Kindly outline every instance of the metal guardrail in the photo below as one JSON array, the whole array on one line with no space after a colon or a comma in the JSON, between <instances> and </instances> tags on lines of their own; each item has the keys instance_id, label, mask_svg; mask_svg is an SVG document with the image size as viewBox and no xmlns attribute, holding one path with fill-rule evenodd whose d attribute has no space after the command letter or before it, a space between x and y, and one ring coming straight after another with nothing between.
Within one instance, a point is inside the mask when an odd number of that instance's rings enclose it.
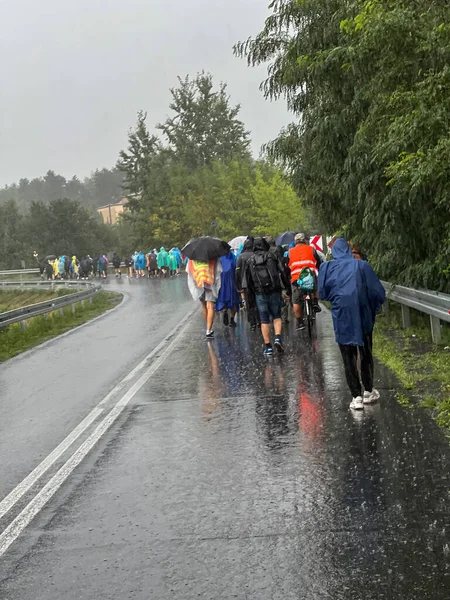
<instances>
[{"instance_id":1,"label":"metal guardrail","mask_svg":"<svg viewBox=\"0 0 450 600\"><path fill-rule=\"evenodd\" d=\"M410 309L412 308L430 316L430 323L433 342L438 344L441 340L441 321L450 322L450 295L428 290L419 290L391 284L387 282L382 282L389 299L400 304L402 312L402 323L404 328L411 328L411 320Z\"/></svg>"},{"instance_id":2,"label":"metal guardrail","mask_svg":"<svg viewBox=\"0 0 450 600\"><path fill-rule=\"evenodd\" d=\"M102 287L91 282L69 281L54 281L50 282L40 281L0 281L0 289L10 288L14 289L45 288L52 290L60 288L86 288L79 291L46 301L23 307L2 313L0 313L0 328L19 322L21 323L22 328L26 329L26 320L30 318L46 314L58 310L63 314L64 307L71 305L73 314L77 303L92 299L98 292L102 290Z\"/></svg>"},{"instance_id":3,"label":"metal guardrail","mask_svg":"<svg viewBox=\"0 0 450 600\"><path fill-rule=\"evenodd\" d=\"M37 268L34 268L30 269L24 269L8 270L0 271L0 276L17 275L22 275L39 274L39 269Z\"/></svg>"}]
</instances>

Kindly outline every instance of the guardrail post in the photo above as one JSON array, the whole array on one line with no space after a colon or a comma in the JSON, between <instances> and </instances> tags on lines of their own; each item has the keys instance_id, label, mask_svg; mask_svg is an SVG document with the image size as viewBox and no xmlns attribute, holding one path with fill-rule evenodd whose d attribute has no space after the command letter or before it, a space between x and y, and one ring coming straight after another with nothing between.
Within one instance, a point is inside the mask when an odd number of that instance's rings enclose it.
<instances>
[{"instance_id":1,"label":"guardrail post","mask_svg":"<svg viewBox=\"0 0 450 600\"><path fill-rule=\"evenodd\" d=\"M432 337L433 343L437 344L440 343L441 339L441 323L439 318L432 316L430 316L430 320Z\"/></svg>"},{"instance_id":2,"label":"guardrail post","mask_svg":"<svg viewBox=\"0 0 450 600\"><path fill-rule=\"evenodd\" d=\"M22 330L25 331L27 330L27 324L26 320L22 320L21 322L20 320L20 325Z\"/></svg>"},{"instance_id":3,"label":"guardrail post","mask_svg":"<svg viewBox=\"0 0 450 600\"><path fill-rule=\"evenodd\" d=\"M74 302L71 306L72 313L73 315L76 311L76 306Z\"/></svg>"},{"instance_id":4,"label":"guardrail post","mask_svg":"<svg viewBox=\"0 0 450 600\"><path fill-rule=\"evenodd\" d=\"M59 314L62 316L64 316L64 312L63 308L60 308L59 310Z\"/></svg>"},{"instance_id":5,"label":"guardrail post","mask_svg":"<svg viewBox=\"0 0 450 600\"><path fill-rule=\"evenodd\" d=\"M407 329L411 327L411 318L409 306L401 305L402 323L403 329Z\"/></svg>"}]
</instances>

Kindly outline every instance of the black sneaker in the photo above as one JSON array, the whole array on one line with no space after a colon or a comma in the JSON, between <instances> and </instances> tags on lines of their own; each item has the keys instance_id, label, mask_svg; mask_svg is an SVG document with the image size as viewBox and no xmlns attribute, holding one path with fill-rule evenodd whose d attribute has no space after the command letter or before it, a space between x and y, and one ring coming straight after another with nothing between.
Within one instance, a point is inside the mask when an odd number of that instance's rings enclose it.
<instances>
[{"instance_id":1,"label":"black sneaker","mask_svg":"<svg viewBox=\"0 0 450 600\"><path fill-rule=\"evenodd\" d=\"M278 353L284 353L284 347L282 343L282 341L280 337L276 337L274 341L275 348L277 349Z\"/></svg>"},{"instance_id":2,"label":"black sneaker","mask_svg":"<svg viewBox=\"0 0 450 600\"><path fill-rule=\"evenodd\" d=\"M250 326L250 330L253 332L256 331L257 326L255 325L257 324L253 324Z\"/></svg>"},{"instance_id":3,"label":"black sneaker","mask_svg":"<svg viewBox=\"0 0 450 600\"><path fill-rule=\"evenodd\" d=\"M206 333L206 338L209 339L213 339L214 337L214 330L208 330Z\"/></svg>"},{"instance_id":4,"label":"black sneaker","mask_svg":"<svg viewBox=\"0 0 450 600\"><path fill-rule=\"evenodd\" d=\"M297 319L296 330L297 331L303 331L305 328L305 323L303 319Z\"/></svg>"},{"instance_id":5,"label":"black sneaker","mask_svg":"<svg viewBox=\"0 0 450 600\"><path fill-rule=\"evenodd\" d=\"M223 319L223 325L226 327L228 327L229 323L229 319L228 312L224 312Z\"/></svg>"},{"instance_id":6,"label":"black sneaker","mask_svg":"<svg viewBox=\"0 0 450 600\"><path fill-rule=\"evenodd\" d=\"M313 304L313 310L315 313L319 313L323 311L322 310L318 302Z\"/></svg>"},{"instance_id":7,"label":"black sneaker","mask_svg":"<svg viewBox=\"0 0 450 600\"><path fill-rule=\"evenodd\" d=\"M229 323L229 327L236 327L237 325L234 319L235 318L231 318Z\"/></svg>"}]
</instances>

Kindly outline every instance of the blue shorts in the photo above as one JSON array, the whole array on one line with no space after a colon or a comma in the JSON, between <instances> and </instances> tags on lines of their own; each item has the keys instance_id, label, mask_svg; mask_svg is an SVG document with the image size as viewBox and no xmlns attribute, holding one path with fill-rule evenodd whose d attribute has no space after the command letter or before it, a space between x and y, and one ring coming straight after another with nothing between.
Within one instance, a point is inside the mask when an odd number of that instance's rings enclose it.
<instances>
[{"instance_id":1,"label":"blue shorts","mask_svg":"<svg viewBox=\"0 0 450 600\"><path fill-rule=\"evenodd\" d=\"M281 319L282 301L281 292L277 291L270 294L262 294L256 295L256 302L260 317L260 322L263 324L270 324L271 318L272 320Z\"/></svg>"}]
</instances>

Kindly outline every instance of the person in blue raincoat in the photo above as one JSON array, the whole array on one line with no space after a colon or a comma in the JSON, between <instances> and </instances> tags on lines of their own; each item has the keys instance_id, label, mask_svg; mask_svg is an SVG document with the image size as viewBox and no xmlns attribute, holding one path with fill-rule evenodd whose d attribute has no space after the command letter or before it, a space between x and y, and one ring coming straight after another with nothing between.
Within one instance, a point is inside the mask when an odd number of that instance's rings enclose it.
<instances>
[{"instance_id":1,"label":"person in blue raincoat","mask_svg":"<svg viewBox=\"0 0 450 600\"><path fill-rule=\"evenodd\" d=\"M145 275L146 262L146 258L144 254L141 249L138 254L136 258L135 264L136 264L137 277L144 277Z\"/></svg>"},{"instance_id":2,"label":"person in blue raincoat","mask_svg":"<svg viewBox=\"0 0 450 600\"><path fill-rule=\"evenodd\" d=\"M385 290L369 263L354 258L350 246L343 238L338 238L332 248L333 260L322 264L319 273L319 295L322 300L330 301L332 306L332 316L336 340L339 346L343 360L346 378L353 397L350 408L358 410L364 408L364 404L370 404L377 401L381 395L373 386L374 367L372 353L372 333L375 323L375 318L386 298ZM358 368L358 354L360 358L360 374ZM361 379L364 387L364 396L362 390Z\"/></svg>"},{"instance_id":3,"label":"person in blue raincoat","mask_svg":"<svg viewBox=\"0 0 450 600\"><path fill-rule=\"evenodd\" d=\"M176 247L175 247L170 251L172 251L175 257L177 265L176 273L179 274L180 270L182 266L182 255L180 250Z\"/></svg>"},{"instance_id":4,"label":"person in blue raincoat","mask_svg":"<svg viewBox=\"0 0 450 600\"><path fill-rule=\"evenodd\" d=\"M222 266L221 281L221 285L220 290L216 304L216 312L224 311L223 322L225 326L236 327L235 316L239 310L240 304L240 296L237 290L235 282L236 264L236 256L231 250L228 255L224 256L219 259ZM228 315L228 310L231 310L231 319Z\"/></svg>"}]
</instances>

